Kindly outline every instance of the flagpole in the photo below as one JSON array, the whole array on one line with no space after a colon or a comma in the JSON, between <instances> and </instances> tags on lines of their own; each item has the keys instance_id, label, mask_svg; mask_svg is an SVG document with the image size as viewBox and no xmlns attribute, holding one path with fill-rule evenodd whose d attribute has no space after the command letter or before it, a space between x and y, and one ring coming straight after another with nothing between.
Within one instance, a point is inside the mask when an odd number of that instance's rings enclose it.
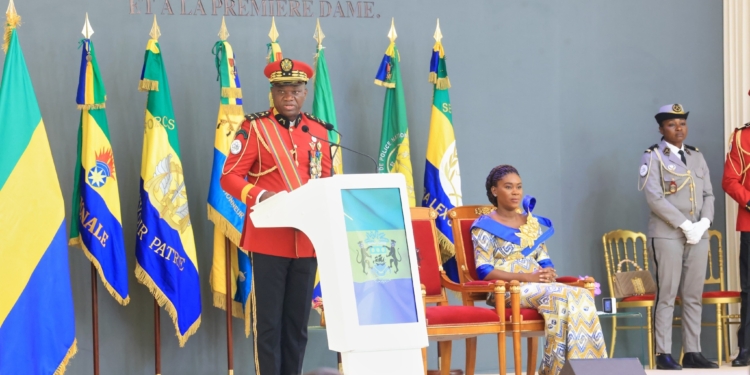
<instances>
[{"instance_id":1,"label":"flagpole","mask_svg":"<svg viewBox=\"0 0 750 375\"><path fill-rule=\"evenodd\" d=\"M93 345L93 357L94 375L99 375L99 343L98 320L98 303L97 280L97 270L93 263L91 263L91 282L92 304Z\"/></svg>"},{"instance_id":2,"label":"flagpole","mask_svg":"<svg viewBox=\"0 0 750 375\"><path fill-rule=\"evenodd\" d=\"M160 375L161 373L160 333L160 307L156 299L154 297L154 324L155 362L155 374Z\"/></svg>"},{"instance_id":3,"label":"flagpole","mask_svg":"<svg viewBox=\"0 0 750 375\"><path fill-rule=\"evenodd\" d=\"M229 375L233 375L233 345L232 322L231 273L231 244L228 238L225 237L225 293L226 326L227 334L227 350L228 372Z\"/></svg>"}]
</instances>

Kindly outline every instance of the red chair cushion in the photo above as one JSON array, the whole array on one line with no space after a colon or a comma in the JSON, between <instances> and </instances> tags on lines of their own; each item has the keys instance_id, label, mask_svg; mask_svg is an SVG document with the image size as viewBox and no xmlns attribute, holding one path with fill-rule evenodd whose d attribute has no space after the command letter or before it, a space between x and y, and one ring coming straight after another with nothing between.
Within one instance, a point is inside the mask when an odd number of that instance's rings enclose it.
<instances>
[{"instance_id":1,"label":"red chair cushion","mask_svg":"<svg viewBox=\"0 0 750 375\"><path fill-rule=\"evenodd\" d=\"M437 247L438 245L432 230L432 222L425 220L413 220L412 223L415 245L417 252L419 273L421 283L425 285L426 295L431 296L441 295L442 291L441 277L439 270L439 262L437 258Z\"/></svg>"},{"instance_id":2,"label":"red chair cushion","mask_svg":"<svg viewBox=\"0 0 750 375\"><path fill-rule=\"evenodd\" d=\"M563 276L556 278L556 282L561 283L574 283L579 281L579 278L574 276Z\"/></svg>"},{"instance_id":3,"label":"red chair cushion","mask_svg":"<svg viewBox=\"0 0 750 375\"><path fill-rule=\"evenodd\" d=\"M470 281L463 284L463 285L472 286L485 286L494 284L495 281L493 280L477 280L475 281Z\"/></svg>"},{"instance_id":4,"label":"red chair cushion","mask_svg":"<svg viewBox=\"0 0 750 375\"><path fill-rule=\"evenodd\" d=\"M499 318L494 309L483 308L472 306L430 306L425 308L425 315L429 326L436 325L462 324L481 323L499 322Z\"/></svg>"},{"instance_id":5,"label":"red chair cushion","mask_svg":"<svg viewBox=\"0 0 750 375\"><path fill-rule=\"evenodd\" d=\"M704 292L702 296L704 297L702 298L733 298L740 297L740 292L738 291L713 291L711 292Z\"/></svg>"},{"instance_id":6,"label":"red chair cushion","mask_svg":"<svg viewBox=\"0 0 750 375\"><path fill-rule=\"evenodd\" d=\"M460 226L462 237L462 241L464 249L464 253L466 261L466 266L470 273L471 277L475 280L480 280L476 272L476 267L474 255L474 247L471 234L471 227L474 221L473 219L471 220L460 220Z\"/></svg>"},{"instance_id":7,"label":"red chair cushion","mask_svg":"<svg viewBox=\"0 0 750 375\"><path fill-rule=\"evenodd\" d=\"M524 321L544 320L543 316L535 309L527 308L521 308L520 313ZM507 306L505 311L506 321L511 321L512 310Z\"/></svg>"},{"instance_id":8,"label":"red chair cushion","mask_svg":"<svg viewBox=\"0 0 750 375\"><path fill-rule=\"evenodd\" d=\"M645 294L647 295L633 296L624 298L619 301L623 302L627 302L644 301L651 301L655 300L655 295L653 294Z\"/></svg>"}]
</instances>

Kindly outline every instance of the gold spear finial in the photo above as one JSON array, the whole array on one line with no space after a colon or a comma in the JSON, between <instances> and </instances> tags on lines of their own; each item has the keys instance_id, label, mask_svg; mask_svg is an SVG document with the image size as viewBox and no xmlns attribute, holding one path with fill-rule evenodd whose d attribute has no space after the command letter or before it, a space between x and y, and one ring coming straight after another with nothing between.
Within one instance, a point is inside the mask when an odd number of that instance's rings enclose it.
<instances>
[{"instance_id":1,"label":"gold spear finial","mask_svg":"<svg viewBox=\"0 0 750 375\"><path fill-rule=\"evenodd\" d=\"M388 34L388 37L392 43L396 41L397 35L395 27L394 18L392 18L392 22L390 30Z\"/></svg>"},{"instance_id":2,"label":"gold spear finial","mask_svg":"<svg viewBox=\"0 0 750 375\"><path fill-rule=\"evenodd\" d=\"M9 19L13 16L17 16L18 15L15 8L13 0L10 0L8 7L6 11L6 18Z\"/></svg>"},{"instance_id":3,"label":"gold spear finial","mask_svg":"<svg viewBox=\"0 0 750 375\"><path fill-rule=\"evenodd\" d=\"M220 40L225 41L226 41L230 34L229 33L227 29L225 21L225 17L222 17L222 22L220 30L218 34Z\"/></svg>"},{"instance_id":4,"label":"gold spear finial","mask_svg":"<svg viewBox=\"0 0 750 375\"><path fill-rule=\"evenodd\" d=\"M268 35L271 40L272 43L276 43L277 39L279 35L275 24L275 17L272 17L272 23L270 31Z\"/></svg>"},{"instance_id":5,"label":"gold spear finial","mask_svg":"<svg viewBox=\"0 0 750 375\"><path fill-rule=\"evenodd\" d=\"M154 21L151 30L149 34L153 40L158 40L161 34L160 29L157 23L156 16L155 14L154 17Z\"/></svg>"},{"instance_id":6,"label":"gold spear finial","mask_svg":"<svg viewBox=\"0 0 750 375\"><path fill-rule=\"evenodd\" d=\"M88 16L88 13L86 13L84 26L83 27L82 33L85 39L90 39L94 32L94 31L90 24Z\"/></svg>"},{"instance_id":7,"label":"gold spear finial","mask_svg":"<svg viewBox=\"0 0 750 375\"><path fill-rule=\"evenodd\" d=\"M437 24L434 36L433 36L436 41L436 42L440 43L443 36L441 32L439 22L439 17L437 20Z\"/></svg>"},{"instance_id":8,"label":"gold spear finial","mask_svg":"<svg viewBox=\"0 0 750 375\"><path fill-rule=\"evenodd\" d=\"M322 47L322 42L325 37L325 35L322 31L320 24L319 19L317 19L316 32L315 30L314 38L318 43L318 48Z\"/></svg>"}]
</instances>

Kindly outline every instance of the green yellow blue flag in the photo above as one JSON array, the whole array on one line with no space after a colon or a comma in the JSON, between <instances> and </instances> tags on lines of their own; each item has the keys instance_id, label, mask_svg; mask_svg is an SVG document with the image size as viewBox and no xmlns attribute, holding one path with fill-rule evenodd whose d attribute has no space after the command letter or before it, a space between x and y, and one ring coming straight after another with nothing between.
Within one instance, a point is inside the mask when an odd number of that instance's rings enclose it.
<instances>
[{"instance_id":1,"label":"green yellow blue flag","mask_svg":"<svg viewBox=\"0 0 750 375\"><path fill-rule=\"evenodd\" d=\"M399 64L400 56L395 41L397 37L393 21L388 35L391 41L382 61L375 79L375 83L386 88L383 113L381 136L378 158L378 173L400 173L405 176L409 199L410 207L415 207L415 196L410 155L408 127L405 99Z\"/></svg>"},{"instance_id":2,"label":"green yellow blue flag","mask_svg":"<svg viewBox=\"0 0 750 375\"><path fill-rule=\"evenodd\" d=\"M127 305L129 301L127 266L121 216L119 192L114 159L105 109L106 94L104 84L99 71L94 45L90 38L84 38L80 43L82 54L78 87L76 101L81 112L78 134L77 161L75 171L69 244L80 247L85 255L97 269L102 282L110 294L122 305ZM88 27L88 16L85 23Z\"/></svg>"},{"instance_id":3,"label":"green yellow blue flag","mask_svg":"<svg viewBox=\"0 0 750 375\"><path fill-rule=\"evenodd\" d=\"M325 55L325 49L322 45L322 41L325 36L322 31L318 19L316 30L314 37L317 41L317 53L315 59L314 90L314 97L312 111L314 116L334 126L328 133L328 139L334 143L340 143L340 136L337 131L337 125L335 105ZM320 313L322 312L322 293L319 272L316 271L315 283L313 291L312 302L313 308ZM332 146L331 150L333 157L333 162L334 174L343 174L343 164L341 151L338 147Z\"/></svg>"},{"instance_id":4,"label":"green yellow blue flag","mask_svg":"<svg viewBox=\"0 0 750 375\"><path fill-rule=\"evenodd\" d=\"M139 282L147 286L159 305L164 307L173 320L180 346L184 346L188 338L197 331L201 320L201 305L199 275L194 237L189 212L178 138L178 129L172 106L169 84L158 40L160 33L155 17L151 35L146 48L139 89L148 93L145 117L140 187L140 197L136 235L136 277Z\"/></svg>"},{"instance_id":5,"label":"green yellow blue flag","mask_svg":"<svg viewBox=\"0 0 750 375\"><path fill-rule=\"evenodd\" d=\"M422 199L422 206L435 209L439 215L436 221L443 265L446 272L451 279L458 282L458 274L450 220L447 215L448 210L462 204L461 183L457 151L452 120L452 112L448 90L450 86L446 67L445 54L441 40L442 36L438 25L435 34L436 43L433 48L430 68L429 81L434 84L433 100L427 149L424 182L424 195Z\"/></svg>"},{"instance_id":6,"label":"green yellow blue flag","mask_svg":"<svg viewBox=\"0 0 750 375\"><path fill-rule=\"evenodd\" d=\"M41 113L18 39L16 28L20 21L12 1L8 8L4 44L6 55L0 88L0 214L0 274L2 278L2 291L0 295L0 374L62 375L71 357L76 353L75 320L69 270L64 203Z\"/></svg>"},{"instance_id":7,"label":"green yellow blue flag","mask_svg":"<svg viewBox=\"0 0 750 375\"><path fill-rule=\"evenodd\" d=\"M249 334L249 321L246 317L250 310L246 308L252 284L252 270L249 254L238 247L245 219L246 205L223 190L220 184L224 164L235 134L244 120L240 80L232 47L225 39L229 36L223 19L220 34L221 40L215 43L213 50L218 75L217 79L220 83L220 102L216 125L214 154L211 179L208 198L208 218L215 224L214 233L213 260L210 278L214 306L222 309L226 309L226 246L230 246L231 262L231 276L232 315L245 320L246 335Z\"/></svg>"}]
</instances>

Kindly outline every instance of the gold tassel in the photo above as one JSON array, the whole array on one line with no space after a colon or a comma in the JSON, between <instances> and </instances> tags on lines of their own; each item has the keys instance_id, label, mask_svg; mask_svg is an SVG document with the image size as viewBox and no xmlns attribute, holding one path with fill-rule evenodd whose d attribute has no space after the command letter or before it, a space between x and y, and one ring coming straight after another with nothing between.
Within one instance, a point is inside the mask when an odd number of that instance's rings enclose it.
<instances>
[{"instance_id":1,"label":"gold tassel","mask_svg":"<svg viewBox=\"0 0 750 375\"><path fill-rule=\"evenodd\" d=\"M222 293L214 291L213 294L213 306L222 310L226 312L226 295ZM244 319L245 317L241 303L233 300L232 303L232 316L240 319Z\"/></svg>"},{"instance_id":2,"label":"gold tassel","mask_svg":"<svg viewBox=\"0 0 750 375\"><path fill-rule=\"evenodd\" d=\"M90 110L105 109L105 103L99 103L95 104L86 104L80 105L80 103L77 107L77 109L82 110Z\"/></svg>"},{"instance_id":3,"label":"gold tassel","mask_svg":"<svg viewBox=\"0 0 750 375\"><path fill-rule=\"evenodd\" d=\"M241 238L241 232L237 231L231 223L222 215L217 211L209 204L207 203L208 219L213 222L216 226L222 233L226 237L235 245L239 246Z\"/></svg>"},{"instance_id":4,"label":"gold tassel","mask_svg":"<svg viewBox=\"0 0 750 375\"><path fill-rule=\"evenodd\" d=\"M195 333L199 327L201 322L201 318L200 315L183 336L180 333L177 318L177 313L176 309L172 303L153 281L150 276L136 261L136 267L135 271L136 279L142 284L147 287L157 302L157 304L165 309L172 319L175 326L180 348L184 346L189 337Z\"/></svg>"},{"instance_id":5,"label":"gold tassel","mask_svg":"<svg viewBox=\"0 0 750 375\"><path fill-rule=\"evenodd\" d=\"M433 84L436 84L437 80L437 73L435 72L430 72L428 81Z\"/></svg>"},{"instance_id":6,"label":"gold tassel","mask_svg":"<svg viewBox=\"0 0 750 375\"><path fill-rule=\"evenodd\" d=\"M395 83L391 82L385 82L377 79L373 82L377 85L388 88L395 88Z\"/></svg>"},{"instance_id":7,"label":"gold tassel","mask_svg":"<svg viewBox=\"0 0 750 375\"><path fill-rule=\"evenodd\" d=\"M7 52L12 34L12 31L16 29L19 25L20 27L21 17L16 14L12 14L7 16L6 23L4 34L4 38L3 51L7 53Z\"/></svg>"},{"instance_id":8,"label":"gold tassel","mask_svg":"<svg viewBox=\"0 0 750 375\"><path fill-rule=\"evenodd\" d=\"M221 104L220 107L220 112L228 116L242 116L243 118L237 122L240 122L244 121L244 111L241 105L231 105ZM221 121L225 121L227 120L223 120Z\"/></svg>"},{"instance_id":9,"label":"gold tassel","mask_svg":"<svg viewBox=\"0 0 750 375\"><path fill-rule=\"evenodd\" d=\"M140 81L139 86L139 91L159 91L158 86L159 82L157 81L152 80L148 79L144 79Z\"/></svg>"},{"instance_id":10,"label":"gold tassel","mask_svg":"<svg viewBox=\"0 0 750 375\"><path fill-rule=\"evenodd\" d=\"M438 243L440 250L441 258L441 262L444 263L448 261L451 258L455 256L455 246L442 232L438 231Z\"/></svg>"},{"instance_id":11,"label":"gold tassel","mask_svg":"<svg viewBox=\"0 0 750 375\"><path fill-rule=\"evenodd\" d=\"M445 90L450 88L451 86L450 82L448 77L447 76L443 78L438 78L435 83L436 84L436 88L440 90Z\"/></svg>"},{"instance_id":12,"label":"gold tassel","mask_svg":"<svg viewBox=\"0 0 750 375\"><path fill-rule=\"evenodd\" d=\"M77 341L75 338L71 346L60 364L53 374L54 375L63 375L70 360L77 352Z\"/></svg>"},{"instance_id":13,"label":"gold tassel","mask_svg":"<svg viewBox=\"0 0 750 375\"><path fill-rule=\"evenodd\" d=\"M231 87L222 87L221 90L221 96L227 98L242 98L242 93L241 88Z\"/></svg>"},{"instance_id":14,"label":"gold tassel","mask_svg":"<svg viewBox=\"0 0 750 375\"><path fill-rule=\"evenodd\" d=\"M110 294L120 305L124 306L129 304L130 300L129 296L122 298L112 286L108 281L105 276L99 262L90 252L85 246L79 235L79 238L71 239L69 241L69 245L74 246L79 246L88 260L93 264L98 272L100 278L102 283ZM78 243L73 244L74 240Z\"/></svg>"}]
</instances>

